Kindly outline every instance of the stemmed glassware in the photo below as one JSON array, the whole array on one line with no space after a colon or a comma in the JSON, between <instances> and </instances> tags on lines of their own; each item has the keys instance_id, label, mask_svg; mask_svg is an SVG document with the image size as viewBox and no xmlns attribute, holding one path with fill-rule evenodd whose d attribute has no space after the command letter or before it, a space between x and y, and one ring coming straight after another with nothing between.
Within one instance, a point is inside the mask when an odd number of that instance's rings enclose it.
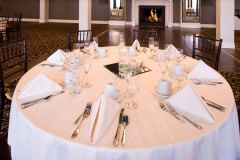
<instances>
[{"instance_id":1,"label":"stemmed glassware","mask_svg":"<svg viewBox=\"0 0 240 160\"><path fill-rule=\"evenodd\" d=\"M138 105L137 103L133 101L133 97L138 93L139 89L139 77L137 76L130 76L126 78L126 89L127 95L129 99L129 101L127 101L125 105L126 107L127 108L131 110L135 109L139 106Z\"/></svg>"},{"instance_id":2,"label":"stemmed glassware","mask_svg":"<svg viewBox=\"0 0 240 160\"><path fill-rule=\"evenodd\" d=\"M154 49L153 47L154 54L156 54L159 48L159 42L158 41L154 41Z\"/></svg>"},{"instance_id":3,"label":"stemmed glassware","mask_svg":"<svg viewBox=\"0 0 240 160\"><path fill-rule=\"evenodd\" d=\"M72 90L70 91L70 95L76 95L80 94L81 90L80 92L80 89L78 89L78 83L80 83L82 79L83 75L80 65L80 64L72 66L71 65L71 69L74 75L74 86Z\"/></svg>"},{"instance_id":4,"label":"stemmed glassware","mask_svg":"<svg viewBox=\"0 0 240 160\"><path fill-rule=\"evenodd\" d=\"M154 46L154 37L149 37L149 43L148 41L149 47L149 48L151 52L152 53Z\"/></svg>"},{"instance_id":5,"label":"stemmed glassware","mask_svg":"<svg viewBox=\"0 0 240 160\"><path fill-rule=\"evenodd\" d=\"M186 69L185 65L184 65L180 63L173 63L171 70L172 70L171 73L174 79L175 78L178 82L177 91L181 90L182 89L181 82L186 78L187 72L186 74Z\"/></svg>"},{"instance_id":6,"label":"stemmed glassware","mask_svg":"<svg viewBox=\"0 0 240 160\"><path fill-rule=\"evenodd\" d=\"M118 43L119 49L120 49L125 46L125 36L122 34L119 35Z\"/></svg>"},{"instance_id":7,"label":"stemmed glassware","mask_svg":"<svg viewBox=\"0 0 240 160\"><path fill-rule=\"evenodd\" d=\"M90 55L87 53L86 52L83 56L83 69L85 73L85 75L86 77L91 67L91 63L92 59ZM90 88L92 86L86 79L86 82L81 86L85 88Z\"/></svg>"},{"instance_id":8,"label":"stemmed glassware","mask_svg":"<svg viewBox=\"0 0 240 160\"><path fill-rule=\"evenodd\" d=\"M166 57L162 57L162 58L158 60L159 66L163 76L163 79L165 79L166 72L168 67L168 61Z\"/></svg>"},{"instance_id":9,"label":"stemmed glassware","mask_svg":"<svg viewBox=\"0 0 240 160\"><path fill-rule=\"evenodd\" d=\"M180 63L182 59L183 55L183 49L179 48L176 49L179 51L179 54L176 55L176 59L177 63Z\"/></svg>"},{"instance_id":10,"label":"stemmed glassware","mask_svg":"<svg viewBox=\"0 0 240 160\"><path fill-rule=\"evenodd\" d=\"M63 70L66 70L67 68L67 67L69 60L69 54L70 50L68 49L63 49L64 54L63 52L61 56L61 61L63 64Z\"/></svg>"}]
</instances>

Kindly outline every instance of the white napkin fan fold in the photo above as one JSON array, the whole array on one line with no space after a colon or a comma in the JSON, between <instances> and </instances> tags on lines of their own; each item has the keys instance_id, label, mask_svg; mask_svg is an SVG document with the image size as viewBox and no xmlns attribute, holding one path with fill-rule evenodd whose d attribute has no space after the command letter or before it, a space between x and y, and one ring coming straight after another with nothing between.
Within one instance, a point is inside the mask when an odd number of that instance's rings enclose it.
<instances>
[{"instance_id":1,"label":"white napkin fan fold","mask_svg":"<svg viewBox=\"0 0 240 160\"><path fill-rule=\"evenodd\" d=\"M177 50L179 49L175 48L175 46L171 44L167 47L166 51L167 50L169 54L170 52L170 58L173 59L173 58L181 56L181 53Z\"/></svg>"},{"instance_id":2,"label":"white napkin fan fold","mask_svg":"<svg viewBox=\"0 0 240 160\"><path fill-rule=\"evenodd\" d=\"M89 141L92 145L93 144L99 141L106 131L110 126L115 118L119 112L120 111L120 107L118 103L116 102L111 98L105 95L102 95L97 101L97 102L93 104L92 110L90 124L90 128Z\"/></svg>"},{"instance_id":3,"label":"white napkin fan fold","mask_svg":"<svg viewBox=\"0 0 240 160\"><path fill-rule=\"evenodd\" d=\"M47 58L47 60L50 64L51 63L58 65L64 65L64 62L66 59L64 55L65 53L63 50L59 49L57 51L52 54L52 55Z\"/></svg>"},{"instance_id":4,"label":"white napkin fan fold","mask_svg":"<svg viewBox=\"0 0 240 160\"><path fill-rule=\"evenodd\" d=\"M57 93L61 91L62 91L62 87L56 83L51 80L42 73L40 73L33 79L24 86L18 98L19 99L23 101L33 100L39 98L41 98L47 96L51 94Z\"/></svg>"},{"instance_id":5,"label":"white napkin fan fold","mask_svg":"<svg viewBox=\"0 0 240 160\"><path fill-rule=\"evenodd\" d=\"M216 71L201 60L199 60L195 67L191 70L187 77L189 79L195 79L205 81L220 81L220 76Z\"/></svg>"},{"instance_id":6,"label":"white napkin fan fold","mask_svg":"<svg viewBox=\"0 0 240 160\"><path fill-rule=\"evenodd\" d=\"M138 40L137 39L133 42L132 47L133 47L137 50L139 51L141 47L140 48L140 44Z\"/></svg>"},{"instance_id":7,"label":"white napkin fan fold","mask_svg":"<svg viewBox=\"0 0 240 160\"><path fill-rule=\"evenodd\" d=\"M212 123L216 122L215 121L215 118L213 114L208 106L205 102L197 93L191 86L186 86L180 91L172 96L168 99L166 101L170 103L176 110L180 112L184 115L187 116L191 115L191 116L201 120L205 122Z\"/></svg>"}]
</instances>

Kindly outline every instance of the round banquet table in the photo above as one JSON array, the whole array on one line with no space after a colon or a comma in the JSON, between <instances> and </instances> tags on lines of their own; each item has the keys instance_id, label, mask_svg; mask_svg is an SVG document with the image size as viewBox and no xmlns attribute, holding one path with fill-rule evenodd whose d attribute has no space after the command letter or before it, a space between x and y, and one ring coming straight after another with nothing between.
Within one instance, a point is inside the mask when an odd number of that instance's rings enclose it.
<instances>
[{"instance_id":1,"label":"round banquet table","mask_svg":"<svg viewBox=\"0 0 240 160\"><path fill-rule=\"evenodd\" d=\"M139 53L139 57L144 59L144 65L152 70L139 75L140 85L140 89L134 99L138 104L138 108L134 110L125 109L125 114L129 115L129 124L126 130L126 136L127 144L124 146L113 147L113 141L118 125L118 114L101 139L95 144L89 144L89 124L91 116L83 121L78 137L71 139L71 135L77 126L72 124L78 116L83 112L88 101L95 101L102 94L104 86L108 82L113 81L122 87L124 82L104 67L105 65L118 62L118 47L104 47L108 52L108 56L104 58L97 58L92 61L92 67L86 78L92 84L91 88L82 89L81 93L76 96L70 95L68 90L64 93L54 97L51 101L39 103L25 109L21 109L21 102L17 97L23 86L40 73L44 73L50 79L59 84L63 83L64 72L61 67L50 67L37 65L26 73L20 80L15 90L14 97L12 101L11 107L8 139L8 143L11 147L12 160L75 160L79 159L90 160L124 159L129 160L144 160L148 159L165 160L233 160L240 159L240 143L238 121L236 106L231 88L225 79L221 77L223 84L217 85L197 85L189 80L183 80L182 86L190 85L196 90L198 94L219 104L226 107L226 112L221 112L212 108L210 108L216 119L215 123L207 123L200 121L196 121L204 128L200 130L187 123L182 124L171 115L160 108L158 103L159 97L153 93L153 89L156 85L161 77L161 73L157 62L153 59L147 58L150 53ZM196 60L188 57L182 61L187 65L189 70L196 64ZM177 81L169 77L168 78L172 83L172 87L176 87ZM119 102L121 106L124 100Z\"/></svg>"}]
</instances>

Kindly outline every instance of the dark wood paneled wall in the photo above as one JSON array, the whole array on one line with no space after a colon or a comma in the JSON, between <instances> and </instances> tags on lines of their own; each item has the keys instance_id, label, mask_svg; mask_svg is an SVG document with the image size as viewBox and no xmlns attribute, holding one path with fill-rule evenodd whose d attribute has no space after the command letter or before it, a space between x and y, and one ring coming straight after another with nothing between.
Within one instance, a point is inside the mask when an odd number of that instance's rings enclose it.
<instances>
[{"instance_id":1,"label":"dark wood paneled wall","mask_svg":"<svg viewBox=\"0 0 240 160\"><path fill-rule=\"evenodd\" d=\"M1 15L12 15L14 13L22 13L22 14L24 18L39 19L39 8L40 4L39 0L2 0L0 1L1 11Z\"/></svg>"},{"instance_id":2,"label":"dark wood paneled wall","mask_svg":"<svg viewBox=\"0 0 240 160\"><path fill-rule=\"evenodd\" d=\"M49 0L49 19L61 19L78 20L79 18L79 9L78 11L79 5L79 0Z\"/></svg>"},{"instance_id":3,"label":"dark wood paneled wall","mask_svg":"<svg viewBox=\"0 0 240 160\"><path fill-rule=\"evenodd\" d=\"M14 12L20 12L23 14L23 18L30 18L39 19L39 10L40 0L0 0L1 11L1 15L11 14ZM49 0L49 9L50 7L49 16L50 19L59 19L78 20L78 4L79 0ZM201 23L206 24L216 24L216 0L202 0L201 9ZM109 21L109 0L92 0L92 20L103 21ZM180 23L180 0L173 0L173 23ZM131 0L126 0L127 5L126 14L126 21L131 21ZM240 9L240 0L235 0L235 8Z\"/></svg>"}]
</instances>

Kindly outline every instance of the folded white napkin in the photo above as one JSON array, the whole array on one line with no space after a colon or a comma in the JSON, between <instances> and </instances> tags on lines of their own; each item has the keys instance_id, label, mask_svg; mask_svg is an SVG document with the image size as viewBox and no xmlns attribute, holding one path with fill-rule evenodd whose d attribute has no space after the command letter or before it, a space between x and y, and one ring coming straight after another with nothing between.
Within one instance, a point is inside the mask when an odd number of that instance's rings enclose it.
<instances>
[{"instance_id":1,"label":"folded white napkin","mask_svg":"<svg viewBox=\"0 0 240 160\"><path fill-rule=\"evenodd\" d=\"M140 44L138 40L137 39L133 42L132 47L133 47L137 50L139 51L141 47L140 48Z\"/></svg>"},{"instance_id":2,"label":"folded white napkin","mask_svg":"<svg viewBox=\"0 0 240 160\"><path fill-rule=\"evenodd\" d=\"M62 87L54 82L44 75L45 74L40 73L33 79L24 86L23 89L18 97L18 99L22 100L23 101L28 101L44 97L62 91Z\"/></svg>"},{"instance_id":3,"label":"folded white napkin","mask_svg":"<svg viewBox=\"0 0 240 160\"><path fill-rule=\"evenodd\" d=\"M180 57L181 55L181 53L177 50L179 49L175 48L171 43L167 48L168 49L166 49L169 54L170 52L170 58L172 59L176 57Z\"/></svg>"},{"instance_id":4,"label":"folded white napkin","mask_svg":"<svg viewBox=\"0 0 240 160\"><path fill-rule=\"evenodd\" d=\"M66 60L65 55L64 57L65 52L63 50L59 49L55 52L49 57L47 59L48 62L58 65L63 65L65 60Z\"/></svg>"},{"instance_id":5,"label":"folded white napkin","mask_svg":"<svg viewBox=\"0 0 240 160\"><path fill-rule=\"evenodd\" d=\"M97 142L103 136L107 129L108 129L119 112L120 111L120 107L118 103L108 96L104 95L103 94L93 106L92 109L90 124L90 127L89 142L93 144Z\"/></svg>"},{"instance_id":6,"label":"folded white napkin","mask_svg":"<svg viewBox=\"0 0 240 160\"><path fill-rule=\"evenodd\" d=\"M204 121L206 122L213 123L215 122L215 118L208 106L205 102L197 93L191 86L186 86L180 91L166 100L168 102L178 111L184 115L187 116L191 116Z\"/></svg>"},{"instance_id":7,"label":"folded white napkin","mask_svg":"<svg viewBox=\"0 0 240 160\"><path fill-rule=\"evenodd\" d=\"M220 76L216 71L201 60L199 60L199 61L196 65L190 72L187 76L188 79L195 79L205 81L220 81L221 77Z\"/></svg>"}]
</instances>

